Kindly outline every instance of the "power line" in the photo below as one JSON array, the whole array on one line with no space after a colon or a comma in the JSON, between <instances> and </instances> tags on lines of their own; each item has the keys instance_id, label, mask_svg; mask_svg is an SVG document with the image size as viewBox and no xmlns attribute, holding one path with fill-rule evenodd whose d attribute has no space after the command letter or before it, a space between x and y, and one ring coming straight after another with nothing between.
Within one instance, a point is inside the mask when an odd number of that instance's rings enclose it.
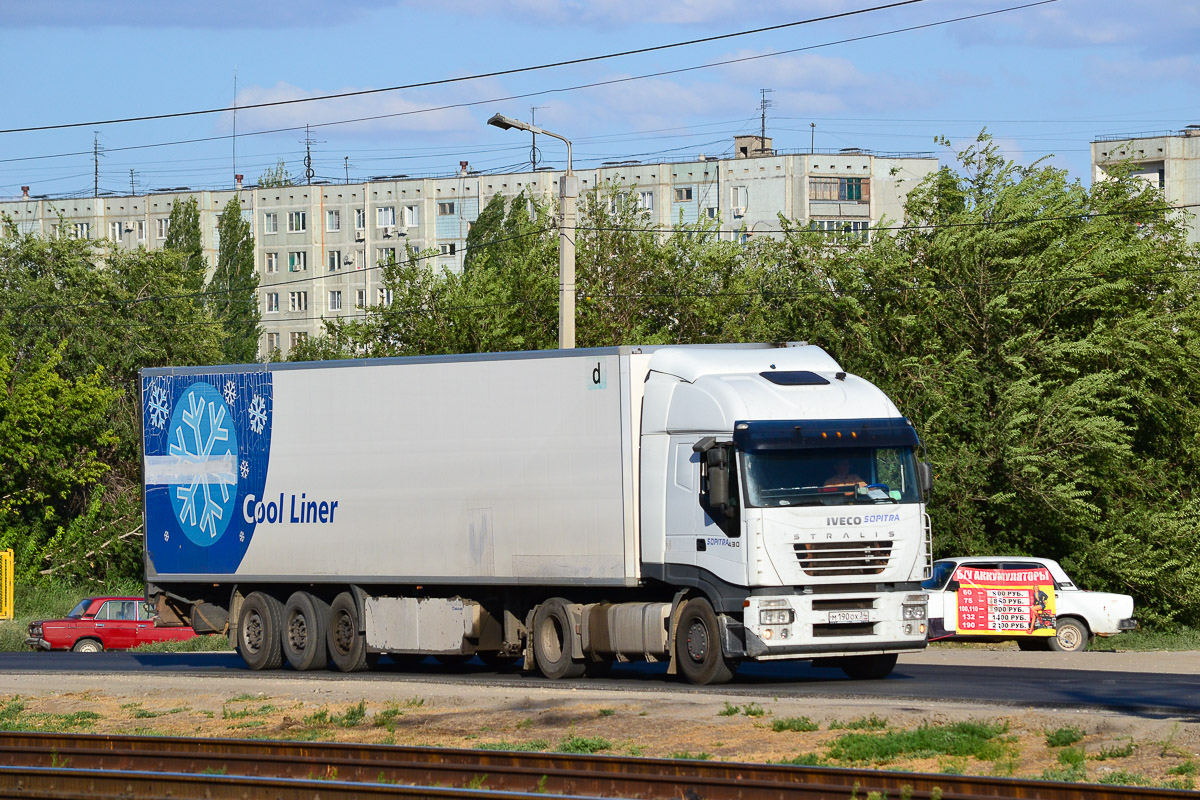
<instances>
[{"instance_id":1,"label":"power line","mask_svg":"<svg viewBox=\"0 0 1200 800\"><path fill-rule=\"evenodd\" d=\"M330 94L308 98L298 98L237 106L238 111L369 95L458 83L576 65L724 40L861 15L920 3L926 0L899 0L888 4L731 33L660 45L537 65L389 87ZM215 108L95 121L0 129L0 134L56 130L88 126L159 120L228 112L230 107ZM1057 0L1043 0L1043 2L1057 2Z\"/></svg>"}]
</instances>

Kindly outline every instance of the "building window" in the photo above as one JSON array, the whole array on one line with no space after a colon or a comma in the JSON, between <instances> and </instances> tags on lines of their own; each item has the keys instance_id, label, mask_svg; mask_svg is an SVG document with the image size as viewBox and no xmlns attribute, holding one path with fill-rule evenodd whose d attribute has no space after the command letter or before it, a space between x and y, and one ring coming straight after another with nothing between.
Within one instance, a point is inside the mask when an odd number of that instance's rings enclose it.
<instances>
[{"instance_id":1,"label":"building window","mask_svg":"<svg viewBox=\"0 0 1200 800\"><path fill-rule=\"evenodd\" d=\"M166 239L169 226L169 218L163 217L156 219L156 223L157 239Z\"/></svg>"},{"instance_id":2,"label":"building window","mask_svg":"<svg viewBox=\"0 0 1200 800\"><path fill-rule=\"evenodd\" d=\"M289 254L289 272L295 272L306 271L307 267L307 255L306 251L291 251Z\"/></svg>"},{"instance_id":3,"label":"building window","mask_svg":"<svg viewBox=\"0 0 1200 800\"><path fill-rule=\"evenodd\" d=\"M300 312L307 311L307 291L295 291L289 293L289 311L296 312Z\"/></svg>"},{"instance_id":4,"label":"building window","mask_svg":"<svg viewBox=\"0 0 1200 800\"><path fill-rule=\"evenodd\" d=\"M276 234L278 231L278 217L277 213L271 212L263 214L263 234Z\"/></svg>"},{"instance_id":5,"label":"building window","mask_svg":"<svg viewBox=\"0 0 1200 800\"><path fill-rule=\"evenodd\" d=\"M274 274L278 272L278 253L272 252L266 252L265 257L264 272L267 274Z\"/></svg>"},{"instance_id":6,"label":"building window","mask_svg":"<svg viewBox=\"0 0 1200 800\"><path fill-rule=\"evenodd\" d=\"M456 243L443 243L439 245L440 254L444 256L449 255L455 255L456 251Z\"/></svg>"},{"instance_id":7,"label":"building window","mask_svg":"<svg viewBox=\"0 0 1200 800\"><path fill-rule=\"evenodd\" d=\"M384 306L391 306L393 298L393 293L391 289L379 288L377 294L378 304Z\"/></svg>"},{"instance_id":8,"label":"building window","mask_svg":"<svg viewBox=\"0 0 1200 800\"><path fill-rule=\"evenodd\" d=\"M809 200L860 202L869 199L869 182L865 183L863 178L810 177L810 189Z\"/></svg>"},{"instance_id":9,"label":"building window","mask_svg":"<svg viewBox=\"0 0 1200 800\"><path fill-rule=\"evenodd\" d=\"M109 234L108 238L114 241L118 241L123 235L123 228L124 226L122 222L109 222Z\"/></svg>"},{"instance_id":10,"label":"building window","mask_svg":"<svg viewBox=\"0 0 1200 800\"><path fill-rule=\"evenodd\" d=\"M329 250L327 256L328 271L332 272L341 270L342 266L341 250Z\"/></svg>"},{"instance_id":11,"label":"building window","mask_svg":"<svg viewBox=\"0 0 1200 800\"><path fill-rule=\"evenodd\" d=\"M342 292L339 290L329 291L329 299L328 310L333 311L342 311Z\"/></svg>"},{"instance_id":12,"label":"building window","mask_svg":"<svg viewBox=\"0 0 1200 800\"><path fill-rule=\"evenodd\" d=\"M678 187L674 189L674 201L677 203L693 201L693 187L688 186L686 187Z\"/></svg>"},{"instance_id":13,"label":"building window","mask_svg":"<svg viewBox=\"0 0 1200 800\"><path fill-rule=\"evenodd\" d=\"M394 264L396 256L396 249L391 247L385 247L381 248L377 248L377 264Z\"/></svg>"},{"instance_id":14,"label":"building window","mask_svg":"<svg viewBox=\"0 0 1200 800\"><path fill-rule=\"evenodd\" d=\"M733 209L734 216L742 216L748 203L747 200L747 187L743 186L733 186L731 189L731 205Z\"/></svg>"},{"instance_id":15,"label":"building window","mask_svg":"<svg viewBox=\"0 0 1200 800\"><path fill-rule=\"evenodd\" d=\"M654 207L654 193L651 191L644 191L639 193L639 208L644 211L653 211Z\"/></svg>"},{"instance_id":16,"label":"building window","mask_svg":"<svg viewBox=\"0 0 1200 800\"><path fill-rule=\"evenodd\" d=\"M415 205L408 205L404 207L404 219L406 227L417 227L420 223L419 206Z\"/></svg>"},{"instance_id":17,"label":"building window","mask_svg":"<svg viewBox=\"0 0 1200 800\"><path fill-rule=\"evenodd\" d=\"M867 241L869 240L869 221L835 220L812 220L809 224L810 229L821 231L828 237L832 238L840 235L851 236Z\"/></svg>"},{"instance_id":18,"label":"building window","mask_svg":"<svg viewBox=\"0 0 1200 800\"><path fill-rule=\"evenodd\" d=\"M395 227L395 208L390 206L388 207L380 207L376 209L377 215L377 228Z\"/></svg>"},{"instance_id":19,"label":"building window","mask_svg":"<svg viewBox=\"0 0 1200 800\"><path fill-rule=\"evenodd\" d=\"M279 349L279 333L268 333L266 337L266 346L267 354L270 355Z\"/></svg>"},{"instance_id":20,"label":"building window","mask_svg":"<svg viewBox=\"0 0 1200 800\"><path fill-rule=\"evenodd\" d=\"M137 241L145 241L147 232L145 220L139 220L137 223Z\"/></svg>"},{"instance_id":21,"label":"building window","mask_svg":"<svg viewBox=\"0 0 1200 800\"><path fill-rule=\"evenodd\" d=\"M361 270L365 268L366 260L366 250L359 250L356 251L354 263L356 270Z\"/></svg>"},{"instance_id":22,"label":"building window","mask_svg":"<svg viewBox=\"0 0 1200 800\"><path fill-rule=\"evenodd\" d=\"M340 210L326 210L326 232L335 232L340 230Z\"/></svg>"},{"instance_id":23,"label":"building window","mask_svg":"<svg viewBox=\"0 0 1200 800\"><path fill-rule=\"evenodd\" d=\"M300 331L290 332L290 344L292 348L294 348L307 339L308 335L306 332Z\"/></svg>"},{"instance_id":24,"label":"building window","mask_svg":"<svg viewBox=\"0 0 1200 800\"><path fill-rule=\"evenodd\" d=\"M366 216L365 209L355 209L355 230L364 230L366 227Z\"/></svg>"},{"instance_id":25,"label":"building window","mask_svg":"<svg viewBox=\"0 0 1200 800\"><path fill-rule=\"evenodd\" d=\"M269 292L264 294L266 308L265 309L266 313L275 313L279 311L279 296L278 292Z\"/></svg>"},{"instance_id":26,"label":"building window","mask_svg":"<svg viewBox=\"0 0 1200 800\"><path fill-rule=\"evenodd\" d=\"M448 216L456 214L456 203L452 201L444 201L437 204L437 214L440 216Z\"/></svg>"},{"instance_id":27,"label":"building window","mask_svg":"<svg viewBox=\"0 0 1200 800\"><path fill-rule=\"evenodd\" d=\"M718 208L710 206L705 208L705 214L708 219L716 219L718 215Z\"/></svg>"},{"instance_id":28,"label":"building window","mask_svg":"<svg viewBox=\"0 0 1200 800\"><path fill-rule=\"evenodd\" d=\"M288 232L303 232L307 230L306 225L306 212L302 211L290 211L287 216L287 228Z\"/></svg>"},{"instance_id":29,"label":"building window","mask_svg":"<svg viewBox=\"0 0 1200 800\"><path fill-rule=\"evenodd\" d=\"M359 289L355 291L355 304L356 308L362 308L366 305L365 297L366 291L363 289Z\"/></svg>"}]
</instances>

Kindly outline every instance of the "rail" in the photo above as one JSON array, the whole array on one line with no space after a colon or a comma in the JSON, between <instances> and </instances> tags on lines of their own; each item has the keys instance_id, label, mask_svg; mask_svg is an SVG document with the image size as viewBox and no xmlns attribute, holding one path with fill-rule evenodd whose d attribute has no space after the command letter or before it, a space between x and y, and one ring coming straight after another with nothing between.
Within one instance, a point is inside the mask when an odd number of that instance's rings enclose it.
<instances>
[{"instance_id":1,"label":"rail","mask_svg":"<svg viewBox=\"0 0 1200 800\"><path fill-rule=\"evenodd\" d=\"M1039 798L1043 800L1157 800L1196 796L1182 790L1077 784L1033 780L875 771L866 769L748 764L586 755L531 753L329 743L281 742L0 731L0 796L31 798L211 798L355 798L359 797L506 798L535 794L550 797L616 797L655 800L796 800L877 796L962 800L993 798Z\"/></svg>"}]
</instances>

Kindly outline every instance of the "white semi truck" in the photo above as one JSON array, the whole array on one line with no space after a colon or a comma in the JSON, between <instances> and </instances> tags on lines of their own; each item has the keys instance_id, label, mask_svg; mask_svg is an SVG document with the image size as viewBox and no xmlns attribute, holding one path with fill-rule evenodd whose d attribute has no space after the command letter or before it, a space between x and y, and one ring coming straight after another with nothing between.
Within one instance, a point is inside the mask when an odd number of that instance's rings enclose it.
<instances>
[{"instance_id":1,"label":"white semi truck","mask_svg":"<svg viewBox=\"0 0 1200 800\"><path fill-rule=\"evenodd\" d=\"M700 684L727 681L742 660L819 659L855 678L885 677L900 653L925 648L931 529L924 505L931 470L918 460L919 436L890 400L868 381L848 374L819 347L792 345L674 346L147 370L142 372L146 592L163 624L190 624L199 632L225 633L250 668L366 670L382 655L517 660L551 678L577 677L626 660L668 661L668 671Z\"/></svg>"}]
</instances>

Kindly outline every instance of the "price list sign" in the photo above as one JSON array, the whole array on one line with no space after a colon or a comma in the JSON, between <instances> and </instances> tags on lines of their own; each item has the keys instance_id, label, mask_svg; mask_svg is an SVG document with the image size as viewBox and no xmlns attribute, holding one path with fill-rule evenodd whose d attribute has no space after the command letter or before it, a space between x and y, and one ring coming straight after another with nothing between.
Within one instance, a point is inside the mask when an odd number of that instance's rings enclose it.
<instances>
[{"instance_id":1,"label":"price list sign","mask_svg":"<svg viewBox=\"0 0 1200 800\"><path fill-rule=\"evenodd\" d=\"M1054 583L1048 569L982 569L960 566L953 577L960 583L957 593L957 634L1054 635Z\"/></svg>"}]
</instances>

